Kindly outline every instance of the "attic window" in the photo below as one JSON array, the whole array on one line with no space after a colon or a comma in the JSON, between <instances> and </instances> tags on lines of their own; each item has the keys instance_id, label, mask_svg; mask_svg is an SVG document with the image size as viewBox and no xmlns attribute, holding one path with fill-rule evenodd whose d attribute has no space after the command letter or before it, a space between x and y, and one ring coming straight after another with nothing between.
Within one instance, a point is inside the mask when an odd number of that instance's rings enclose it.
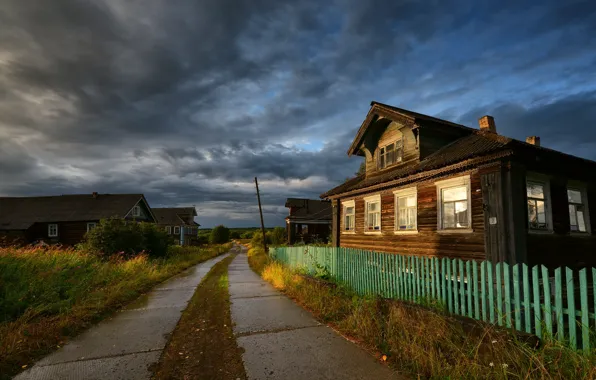
<instances>
[{"instance_id":1,"label":"attic window","mask_svg":"<svg viewBox=\"0 0 596 380\"><path fill-rule=\"evenodd\" d=\"M137 217L141 216L140 206L136 205L138 206L134 206L132 210L132 215L133 217Z\"/></svg>"},{"instance_id":2,"label":"attic window","mask_svg":"<svg viewBox=\"0 0 596 380\"><path fill-rule=\"evenodd\" d=\"M390 166L402 161L402 155L403 151L402 146L402 139L396 141L379 148L379 169L383 169Z\"/></svg>"}]
</instances>

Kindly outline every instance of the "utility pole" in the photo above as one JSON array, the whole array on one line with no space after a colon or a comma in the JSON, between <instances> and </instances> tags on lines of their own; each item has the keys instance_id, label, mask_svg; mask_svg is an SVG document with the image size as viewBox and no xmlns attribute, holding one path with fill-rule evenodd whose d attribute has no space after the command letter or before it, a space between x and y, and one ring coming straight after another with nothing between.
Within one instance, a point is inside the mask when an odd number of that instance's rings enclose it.
<instances>
[{"instance_id":1,"label":"utility pole","mask_svg":"<svg viewBox=\"0 0 596 380\"><path fill-rule=\"evenodd\" d=\"M267 248L266 237L262 210L260 196L258 184L257 177L255 177L255 182L257 194L259 209L260 215L261 227L263 238L263 244L266 255L268 253Z\"/></svg>"}]
</instances>

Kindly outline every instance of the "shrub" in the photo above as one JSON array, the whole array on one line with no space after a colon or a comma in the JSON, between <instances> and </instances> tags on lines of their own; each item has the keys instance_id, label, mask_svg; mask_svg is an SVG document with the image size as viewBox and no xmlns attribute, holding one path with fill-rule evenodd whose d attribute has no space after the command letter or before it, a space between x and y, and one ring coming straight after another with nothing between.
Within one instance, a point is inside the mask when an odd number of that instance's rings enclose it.
<instances>
[{"instance_id":1,"label":"shrub","mask_svg":"<svg viewBox=\"0 0 596 380\"><path fill-rule=\"evenodd\" d=\"M240 237L242 239L252 239L253 235L253 231L247 231L243 233L242 233Z\"/></svg>"},{"instance_id":2,"label":"shrub","mask_svg":"<svg viewBox=\"0 0 596 380\"><path fill-rule=\"evenodd\" d=\"M226 243L230 241L230 230L226 227L222 225L217 225L211 232L211 234L209 238L210 243L215 244L221 244Z\"/></svg>"},{"instance_id":3,"label":"shrub","mask_svg":"<svg viewBox=\"0 0 596 380\"><path fill-rule=\"evenodd\" d=\"M141 252L145 252L152 257L162 257L166 255L168 246L172 243L171 237L164 231L160 229L154 224L147 223L127 222L121 219L109 219L105 220L101 220L97 226L86 234L80 247L100 257L108 257L118 254L126 258L130 258Z\"/></svg>"},{"instance_id":4,"label":"shrub","mask_svg":"<svg viewBox=\"0 0 596 380\"><path fill-rule=\"evenodd\" d=\"M241 237L241 235L239 231L231 230L230 233L230 239L240 239Z\"/></svg>"},{"instance_id":5,"label":"shrub","mask_svg":"<svg viewBox=\"0 0 596 380\"><path fill-rule=\"evenodd\" d=\"M275 227L271 233L271 244L276 245L281 245L286 243L287 241L286 229L282 227Z\"/></svg>"},{"instance_id":6,"label":"shrub","mask_svg":"<svg viewBox=\"0 0 596 380\"><path fill-rule=\"evenodd\" d=\"M255 231L253 234L251 241L251 246L256 247L263 247L263 236L261 231ZM267 244L271 244L271 235L270 233L266 233L266 240Z\"/></svg>"}]
</instances>

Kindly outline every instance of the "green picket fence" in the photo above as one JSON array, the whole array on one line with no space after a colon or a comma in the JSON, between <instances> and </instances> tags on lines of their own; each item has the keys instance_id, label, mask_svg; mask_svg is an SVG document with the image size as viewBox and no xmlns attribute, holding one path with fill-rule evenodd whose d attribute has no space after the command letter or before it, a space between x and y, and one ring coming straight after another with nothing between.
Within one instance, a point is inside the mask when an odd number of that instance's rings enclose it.
<instances>
[{"instance_id":1,"label":"green picket fence","mask_svg":"<svg viewBox=\"0 0 596 380\"><path fill-rule=\"evenodd\" d=\"M270 256L292 268L305 270L312 275L325 273L363 295L375 295L414 302L436 300L444 304L449 312L536 335L541 338L547 335L568 343L572 347L587 351L596 346L596 316L593 308L596 303L596 268L586 269L575 272L568 268L558 268L552 271L543 266L529 267L525 264L510 265L503 263L468 261L457 259L409 256L345 248L302 246L274 248L270 249Z\"/></svg>"}]
</instances>

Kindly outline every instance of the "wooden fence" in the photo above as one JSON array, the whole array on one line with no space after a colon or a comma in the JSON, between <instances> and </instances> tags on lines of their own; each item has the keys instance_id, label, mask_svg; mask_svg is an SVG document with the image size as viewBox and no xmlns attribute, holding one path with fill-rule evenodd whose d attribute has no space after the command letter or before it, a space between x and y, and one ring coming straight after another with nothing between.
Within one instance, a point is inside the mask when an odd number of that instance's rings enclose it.
<instances>
[{"instance_id":1,"label":"wooden fence","mask_svg":"<svg viewBox=\"0 0 596 380\"><path fill-rule=\"evenodd\" d=\"M588 351L596 346L596 319L594 308L596 301L596 268L584 269L575 272L568 268L558 268L554 271L542 266L529 267L525 264L511 265L504 263L465 261L457 259L408 256L345 248L301 246L273 248L269 250L271 257L295 269L306 270L310 275L326 274L363 295L373 295L415 302L439 301L452 313L534 334L541 338L547 335L568 343L573 348Z\"/></svg>"}]
</instances>

